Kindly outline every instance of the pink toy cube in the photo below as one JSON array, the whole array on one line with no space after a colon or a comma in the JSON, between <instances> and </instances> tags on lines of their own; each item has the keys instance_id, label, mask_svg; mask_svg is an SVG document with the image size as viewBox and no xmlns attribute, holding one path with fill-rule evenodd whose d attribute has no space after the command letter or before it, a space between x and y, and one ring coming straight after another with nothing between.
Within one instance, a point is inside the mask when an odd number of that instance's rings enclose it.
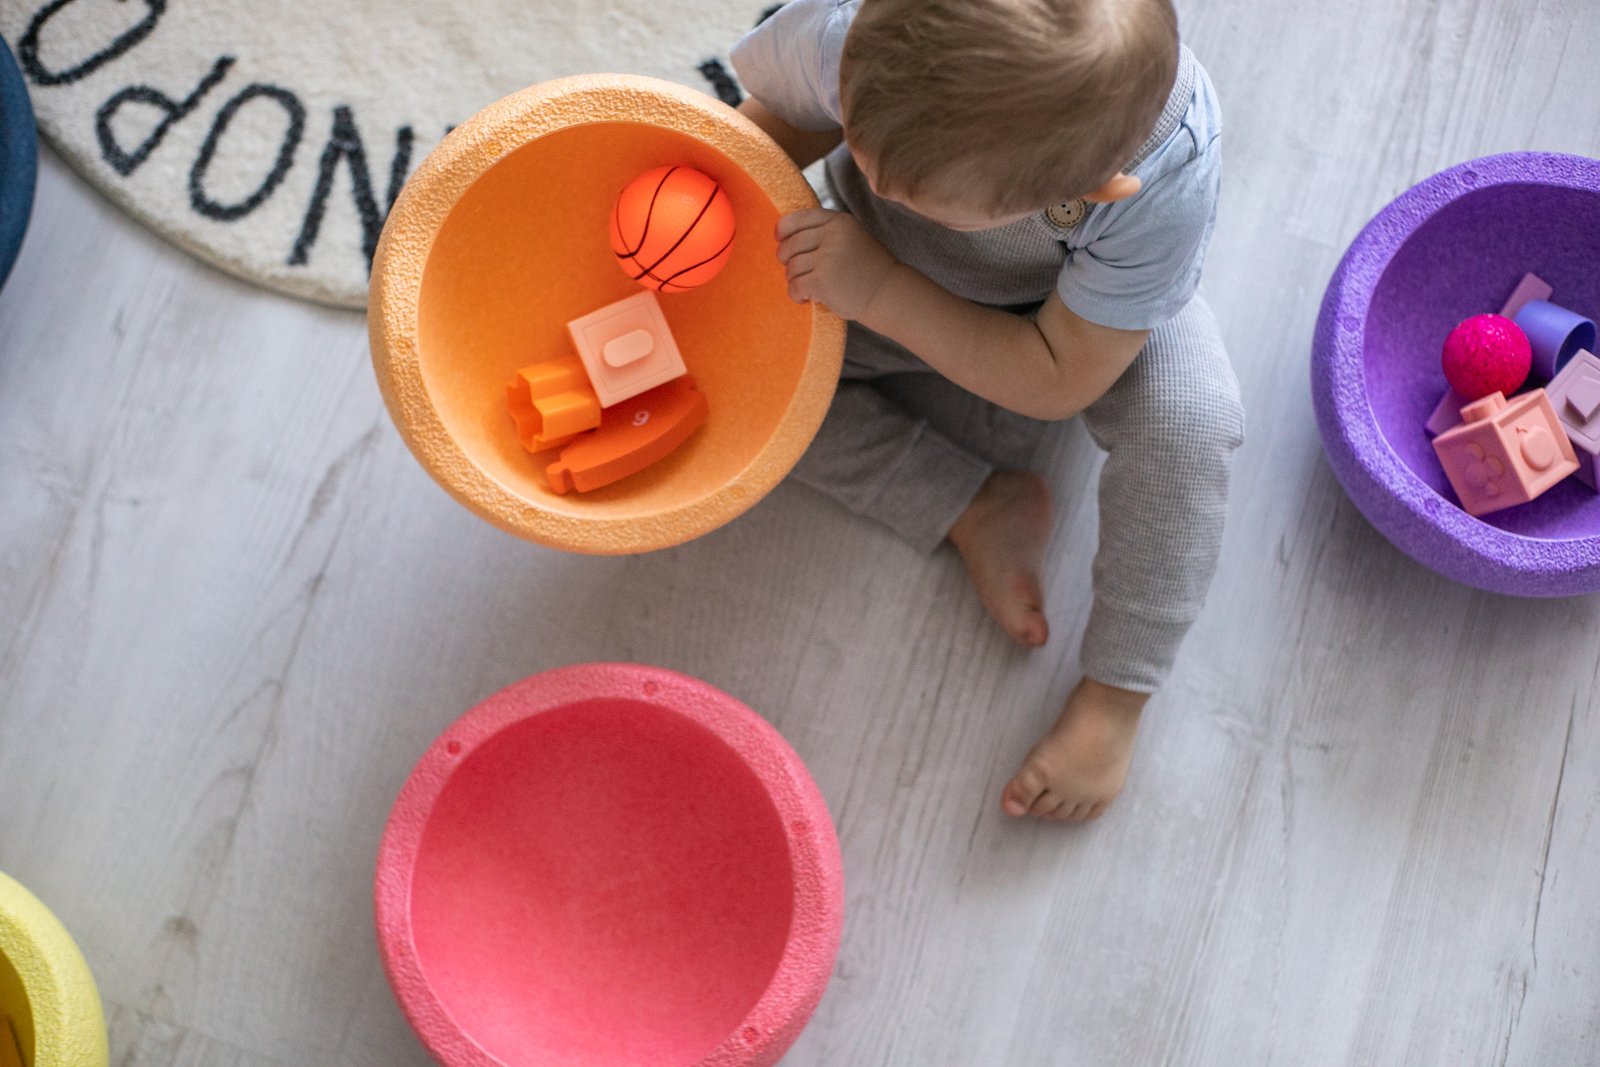
<instances>
[{"instance_id":1,"label":"pink toy cube","mask_svg":"<svg viewBox=\"0 0 1600 1067\"><path fill-rule=\"evenodd\" d=\"M1548 301L1553 294L1553 288L1533 273L1527 273L1516 287L1499 314L1507 319L1514 319L1526 304L1534 300Z\"/></svg>"},{"instance_id":2,"label":"pink toy cube","mask_svg":"<svg viewBox=\"0 0 1600 1067\"><path fill-rule=\"evenodd\" d=\"M687 370L653 291L645 291L569 322L567 327L602 406L606 408L685 374Z\"/></svg>"},{"instance_id":3,"label":"pink toy cube","mask_svg":"<svg viewBox=\"0 0 1600 1067\"><path fill-rule=\"evenodd\" d=\"M1573 448L1579 464L1578 477L1591 488L1597 488L1596 466L1600 451L1600 359L1587 350L1580 350L1548 386L1546 392Z\"/></svg>"},{"instance_id":4,"label":"pink toy cube","mask_svg":"<svg viewBox=\"0 0 1600 1067\"><path fill-rule=\"evenodd\" d=\"M1424 427L1430 436L1437 436L1461 423L1461 408L1469 402L1452 388L1447 388Z\"/></svg>"},{"instance_id":5,"label":"pink toy cube","mask_svg":"<svg viewBox=\"0 0 1600 1067\"><path fill-rule=\"evenodd\" d=\"M1536 389L1507 401L1503 394L1497 392L1461 408L1463 423L1433 439L1434 448L1465 510L1475 517L1532 500L1580 468L1573 449L1544 389Z\"/></svg>"}]
</instances>

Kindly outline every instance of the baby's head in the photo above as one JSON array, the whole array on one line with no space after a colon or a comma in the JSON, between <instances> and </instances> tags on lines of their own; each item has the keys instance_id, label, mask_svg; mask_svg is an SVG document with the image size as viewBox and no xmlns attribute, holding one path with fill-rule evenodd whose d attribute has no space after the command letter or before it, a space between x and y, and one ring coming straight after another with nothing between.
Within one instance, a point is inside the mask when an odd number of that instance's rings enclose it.
<instances>
[{"instance_id":1,"label":"baby's head","mask_svg":"<svg viewBox=\"0 0 1600 1067\"><path fill-rule=\"evenodd\" d=\"M1053 204L1081 197L1113 201L1136 191L1139 183L1119 173L1154 128L1177 76L1178 50L1177 17L1170 0L865 0L848 34L841 59L840 84L846 141L876 191L954 229L980 229L1003 224Z\"/></svg>"}]
</instances>

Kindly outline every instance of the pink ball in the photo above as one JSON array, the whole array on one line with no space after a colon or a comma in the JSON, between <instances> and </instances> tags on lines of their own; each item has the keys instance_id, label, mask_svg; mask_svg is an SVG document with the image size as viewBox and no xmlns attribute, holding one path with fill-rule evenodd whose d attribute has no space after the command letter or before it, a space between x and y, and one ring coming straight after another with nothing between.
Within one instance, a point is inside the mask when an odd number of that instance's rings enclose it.
<instances>
[{"instance_id":1,"label":"pink ball","mask_svg":"<svg viewBox=\"0 0 1600 1067\"><path fill-rule=\"evenodd\" d=\"M1451 387L1465 399L1476 400L1498 391L1509 396L1525 382L1531 369L1532 349L1527 336L1511 319L1495 314L1482 314L1467 319L1452 330L1445 343L1442 356L1443 372Z\"/></svg>"}]
</instances>

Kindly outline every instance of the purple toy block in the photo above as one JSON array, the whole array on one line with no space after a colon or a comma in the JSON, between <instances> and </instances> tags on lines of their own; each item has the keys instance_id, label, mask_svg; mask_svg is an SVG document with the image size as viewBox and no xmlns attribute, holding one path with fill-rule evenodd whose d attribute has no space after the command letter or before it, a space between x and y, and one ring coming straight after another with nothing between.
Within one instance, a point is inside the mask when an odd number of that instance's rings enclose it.
<instances>
[{"instance_id":1,"label":"purple toy block","mask_svg":"<svg viewBox=\"0 0 1600 1067\"><path fill-rule=\"evenodd\" d=\"M1464 509L1475 517L1532 500L1579 469L1574 451L1543 389L1536 389L1507 401L1502 393L1494 393L1461 408L1463 423L1434 439L1433 446Z\"/></svg>"},{"instance_id":2,"label":"purple toy block","mask_svg":"<svg viewBox=\"0 0 1600 1067\"><path fill-rule=\"evenodd\" d=\"M1441 396L1439 345L1457 323L1506 299L1504 263L1538 272L1569 309L1595 319L1600 313L1600 160L1553 153L1515 153L1466 161L1417 185L1384 208L1354 241L1328 284L1312 347L1311 382L1318 425L1332 470L1363 515L1402 552L1453 579L1492 591L1523 596L1568 596L1600 590L1600 494L1569 478L1530 503L1473 518L1460 509L1423 425Z\"/></svg>"},{"instance_id":3,"label":"purple toy block","mask_svg":"<svg viewBox=\"0 0 1600 1067\"><path fill-rule=\"evenodd\" d=\"M1578 478L1592 489L1597 488L1596 464L1600 454L1600 359L1587 350L1580 350L1549 385L1546 391L1573 447L1579 463Z\"/></svg>"},{"instance_id":4,"label":"purple toy block","mask_svg":"<svg viewBox=\"0 0 1600 1067\"><path fill-rule=\"evenodd\" d=\"M1470 402L1452 388L1448 388L1425 424L1425 428L1431 436L1437 436L1462 423L1461 408Z\"/></svg>"},{"instance_id":5,"label":"purple toy block","mask_svg":"<svg viewBox=\"0 0 1600 1067\"><path fill-rule=\"evenodd\" d=\"M1513 320L1526 304L1532 300L1548 300L1553 294L1553 288L1533 273L1527 273L1521 280L1498 314Z\"/></svg>"}]
</instances>

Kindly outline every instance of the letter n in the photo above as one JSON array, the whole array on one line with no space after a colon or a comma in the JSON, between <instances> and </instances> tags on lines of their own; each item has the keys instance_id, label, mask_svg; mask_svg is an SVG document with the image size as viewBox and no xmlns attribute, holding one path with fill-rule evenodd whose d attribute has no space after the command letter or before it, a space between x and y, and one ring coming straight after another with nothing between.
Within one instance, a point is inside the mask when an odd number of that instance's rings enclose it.
<instances>
[{"instance_id":1,"label":"letter n","mask_svg":"<svg viewBox=\"0 0 1600 1067\"><path fill-rule=\"evenodd\" d=\"M317 181L300 231L287 262L291 265L306 265L311 248L317 240L338 165L342 159L348 162L354 202L360 217L363 236L362 249L370 270L383 223L374 194L366 154L349 106L339 105L334 108L331 132L320 159Z\"/></svg>"}]
</instances>

